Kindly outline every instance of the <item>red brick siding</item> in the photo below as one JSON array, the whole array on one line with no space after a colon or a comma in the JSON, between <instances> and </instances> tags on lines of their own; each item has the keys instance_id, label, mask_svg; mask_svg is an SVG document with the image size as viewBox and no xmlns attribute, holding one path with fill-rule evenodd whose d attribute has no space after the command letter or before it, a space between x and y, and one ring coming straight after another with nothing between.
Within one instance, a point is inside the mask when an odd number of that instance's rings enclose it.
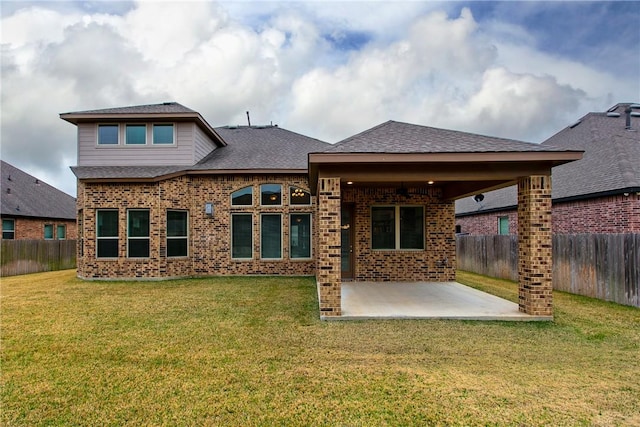
<instances>
[{"instance_id":1,"label":"red brick siding","mask_svg":"<svg viewBox=\"0 0 640 427\"><path fill-rule=\"evenodd\" d=\"M441 201L440 189L432 188L417 195L418 189L409 189L410 197L398 195L395 188L358 188L342 187L342 203L355 203L355 240L354 244L355 262L354 280L369 281L451 281L455 279L455 246L454 203ZM411 250L371 250L371 209L372 205L420 205L425 207L425 250Z\"/></svg>"},{"instance_id":2,"label":"red brick siding","mask_svg":"<svg viewBox=\"0 0 640 427\"><path fill-rule=\"evenodd\" d=\"M31 218L21 217L14 217L4 216L4 219L14 219L15 240L39 240L44 239L44 228L45 224L49 224L53 225L54 239L58 239L58 234L57 225L66 225L66 240L73 240L77 238L77 228L75 219L71 220L61 219Z\"/></svg>"},{"instance_id":3,"label":"red brick siding","mask_svg":"<svg viewBox=\"0 0 640 427\"><path fill-rule=\"evenodd\" d=\"M554 233L563 234L594 233L640 233L640 195L632 193L627 196L620 195L562 203L554 203L552 209L552 228ZM456 218L456 225L461 226L461 232L476 235L498 234L497 224L498 217L508 215L510 219L510 234L517 234L517 218L515 210L506 211L468 216Z\"/></svg>"}]
</instances>

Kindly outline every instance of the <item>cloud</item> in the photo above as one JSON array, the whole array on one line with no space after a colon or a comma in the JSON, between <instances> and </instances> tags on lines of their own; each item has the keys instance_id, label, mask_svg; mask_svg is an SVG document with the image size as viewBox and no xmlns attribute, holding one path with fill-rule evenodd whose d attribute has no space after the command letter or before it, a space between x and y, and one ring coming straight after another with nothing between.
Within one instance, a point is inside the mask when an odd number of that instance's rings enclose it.
<instances>
[{"instance_id":1,"label":"cloud","mask_svg":"<svg viewBox=\"0 0 640 427\"><path fill-rule=\"evenodd\" d=\"M212 125L245 124L247 110L251 111L252 124L274 122L291 130L333 142L390 119L539 142L588 111L600 111L634 93L640 95L636 73L621 73L588 63L589 55L568 57L540 46L540 29L529 29L527 16L539 10L536 4L518 4L468 3L394 2L188 2L144 2L128 3L96 2L36 2L2 11L2 158L44 179L74 195L76 182L68 167L75 164L75 128L57 117L60 112L170 101L177 101L200 112ZM619 48L613 43L599 45L600 58L615 58ZM565 13L588 4L568 4L557 9ZM611 11L597 7L598 19L605 19ZM626 69L634 66L628 55L621 63ZM623 14L617 11L615 23L623 27ZM522 11L509 21L509 8Z\"/></svg>"}]
</instances>

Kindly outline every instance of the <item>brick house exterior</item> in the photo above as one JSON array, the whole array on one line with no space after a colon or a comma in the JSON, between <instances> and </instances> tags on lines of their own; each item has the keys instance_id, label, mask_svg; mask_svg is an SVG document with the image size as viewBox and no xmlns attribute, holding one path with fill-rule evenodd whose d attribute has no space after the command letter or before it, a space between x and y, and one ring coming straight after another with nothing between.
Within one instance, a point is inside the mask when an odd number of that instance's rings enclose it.
<instances>
[{"instance_id":1,"label":"brick house exterior","mask_svg":"<svg viewBox=\"0 0 640 427\"><path fill-rule=\"evenodd\" d=\"M78 165L72 168L78 179L78 276L87 279L155 279L215 275L316 275L321 317L341 316L341 281L420 281L445 282L455 280L455 255L454 200L491 187L521 182L521 219L548 209L549 174L552 166L580 159L581 151L546 148L531 144L390 121L333 145L273 126L212 127L198 113L175 103L64 113L60 117L78 127ZM550 261L534 256L524 257L521 311L544 316L551 316ZM522 222L524 253L550 245L548 218Z\"/></svg>"},{"instance_id":2,"label":"brick house exterior","mask_svg":"<svg viewBox=\"0 0 640 427\"><path fill-rule=\"evenodd\" d=\"M3 228L2 239L9 240L61 240L77 238L76 212L76 200L71 196L30 175L6 162L1 161L1 173L2 187L0 216Z\"/></svg>"},{"instance_id":3,"label":"brick house exterior","mask_svg":"<svg viewBox=\"0 0 640 427\"><path fill-rule=\"evenodd\" d=\"M545 141L541 145L585 150L582 160L554 167L552 171L553 185L552 224L553 232L561 234L594 233L640 233L640 104L616 104L605 113L590 113ZM517 201L517 191L514 187L484 193L481 201L470 197L456 201L456 232L474 235L500 234L500 221L508 222L508 234L517 234L518 230L516 209Z\"/></svg>"}]
</instances>

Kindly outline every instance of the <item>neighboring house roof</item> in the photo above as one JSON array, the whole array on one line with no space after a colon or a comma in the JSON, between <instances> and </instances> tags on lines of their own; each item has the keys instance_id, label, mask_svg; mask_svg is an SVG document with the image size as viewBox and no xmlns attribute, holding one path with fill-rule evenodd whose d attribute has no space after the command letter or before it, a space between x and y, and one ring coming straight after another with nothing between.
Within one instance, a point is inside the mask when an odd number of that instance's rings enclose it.
<instances>
[{"instance_id":1,"label":"neighboring house roof","mask_svg":"<svg viewBox=\"0 0 640 427\"><path fill-rule=\"evenodd\" d=\"M640 191L640 113L640 105L626 103L615 106L603 113L589 113L573 124L562 130L542 143L540 147L551 146L569 150L584 150L583 159L578 161L554 167L552 171L552 197L554 201L559 201L593 197L624 192ZM456 214L461 215L514 208L517 204L517 189L513 187L485 193L483 201L478 203L471 197L456 201ZM631 109L635 114L629 113L630 129L626 129L627 112L631 105L638 107Z\"/></svg>"},{"instance_id":2,"label":"neighboring house roof","mask_svg":"<svg viewBox=\"0 0 640 427\"><path fill-rule=\"evenodd\" d=\"M61 118L75 125L85 122L112 122L124 119L147 119L151 118L159 120L168 119L178 121L195 121L200 128L219 146L224 146L225 142L199 113L180 104L175 102L164 102L166 103L123 107L81 111L64 113L60 114Z\"/></svg>"},{"instance_id":3,"label":"neighboring house roof","mask_svg":"<svg viewBox=\"0 0 640 427\"><path fill-rule=\"evenodd\" d=\"M536 144L451 130L430 127L393 121L388 121L375 127L348 138L336 144L325 152L330 153L457 153L496 152L565 151L550 146L542 147Z\"/></svg>"},{"instance_id":4,"label":"neighboring house roof","mask_svg":"<svg viewBox=\"0 0 640 427\"><path fill-rule=\"evenodd\" d=\"M1 197L1 206L0 215L10 216L67 219L76 219L76 199L71 196L7 163L1 160L1 178L2 182Z\"/></svg>"},{"instance_id":5,"label":"neighboring house roof","mask_svg":"<svg viewBox=\"0 0 640 427\"><path fill-rule=\"evenodd\" d=\"M283 129L277 126L229 126L214 128L225 142L225 146L214 150L197 164L189 166L77 166L72 168L77 177L85 180L114 179L118 180L133 179L153 180L178 174L212 172L239 173L249 171L270 171L307 172L307 153L326 150L330 144Z\"/></svg>"}]
</instances>

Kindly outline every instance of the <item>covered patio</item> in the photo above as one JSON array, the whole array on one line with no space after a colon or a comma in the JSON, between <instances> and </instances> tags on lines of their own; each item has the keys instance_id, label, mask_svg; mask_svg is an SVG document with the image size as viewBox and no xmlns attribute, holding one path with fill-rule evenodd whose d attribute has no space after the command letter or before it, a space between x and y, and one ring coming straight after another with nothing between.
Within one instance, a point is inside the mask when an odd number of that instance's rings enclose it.
<instances>
[{"instance_id":1,"label":"covered patio","mask_svg":"<svg viewBox=\"0 0 640 427\"><path fill-rule=\"evenodd\" d=\"M309 178L312 194L317 196L317 226L318 233L316 274L321 318L326 319L337 317L350 318L374 317L419 318L450 316L457 318L495 318L499 315L526 320L549 320L553 317L551 270L551 169L555 166L580 159L583 153L517 141L389 121L345 140L322 153L309 153ZM487 297L482 293L455 283L455 199L518 184L519 286L519 302L515 307ZM492 301L483 312L488 299Z\"/></svg>"},{"instance_id":2,"label":"covered patio","mask_svg":"<svg viewBox=\"0 0 640 427\"><path fill-rule=\"evenodd\" d=\"M552 316L532 315L520 312L518 304L455 282L343 282L341 286L341 297L342 315L338 317L334 316L323 317L324 320L401 319L443 319L505 321L527 321L552 320Z\"/></svg>"}]
</instances>

